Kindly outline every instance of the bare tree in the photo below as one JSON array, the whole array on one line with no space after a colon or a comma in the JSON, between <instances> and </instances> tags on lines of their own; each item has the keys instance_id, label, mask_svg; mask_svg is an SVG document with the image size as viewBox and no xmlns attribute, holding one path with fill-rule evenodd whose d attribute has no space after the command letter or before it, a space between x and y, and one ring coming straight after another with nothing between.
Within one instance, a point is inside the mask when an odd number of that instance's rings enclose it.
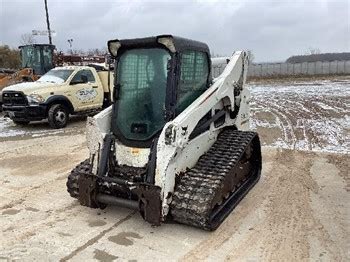
<instances>
[{"instance_id":1,"label":"bare tree","mask_svg":"<svg viewBox=\"0 0 350 262\"><path fill-rule=\"evenodd\" d=\"M102 56L108 53L108 52L107 48L104 47L99 49L97 48L90 49L87 51L87 55L92 56Z\"/></svg>"},{"instance_id":2,"label":"bare tree","mask_svg":"<svg viewBox=\"0 0 350 262\"><path fill-rule=\"evenodd\" d=\"M248 50L247 52L249 60L249 64L252 64L255 58L255 57L252 50Z\"/></svg>"},{"instance_id":3,"label":"bare tree","mask_svg":"<svg viewBox=\"0 0 350 262\"><path fill-rule=\"evenodd\" d=\"M108 48L107 47L103 47L101 48L100 49L101 55L105 55L109 53Z\"/></svg>"},{"instance_id":4,"label":"bare tree","mask_svg":"<svg viewBox=\"0 0 350 262\"><path fill-rule=\"evenodd\" d=\"M211 57L214 58L225 57L229 57L229 55L224 55L217 53L216 54L213 50L211 53Z\"/></svg>"},{"instance_id":5,"label":"bare tree","mask_svg":"<svg viewBox=\"0 0 350 262\"><path fill-rule=\"evenodd\" d=\"M86 52L84 50L80 49L72 49L68 50L68 53L71 55L77 55L82 56L86 54Z\"/></svg>"},{"instance_id":6,"label":"bare tree","mask_svg":"<svg viewBox=\"0 0 350 262\"><path fill-rule=\"evenodd\" d=\"M31 34L22 34L21 37L20 42L22 45L26 45L35 44L36 42L34 36Z\"/></svg>"},{"instance_id":7,"label":"bare tree","mask_svg":"<svg viewBox=\"0 0 350 262\"><path fill-rule=\"evenodd\" d=\"M306 50L305 55L309 55L320 54L321 52L321 50L319 48L309 47L307 51Z\"/></svg>"}]
</instances>

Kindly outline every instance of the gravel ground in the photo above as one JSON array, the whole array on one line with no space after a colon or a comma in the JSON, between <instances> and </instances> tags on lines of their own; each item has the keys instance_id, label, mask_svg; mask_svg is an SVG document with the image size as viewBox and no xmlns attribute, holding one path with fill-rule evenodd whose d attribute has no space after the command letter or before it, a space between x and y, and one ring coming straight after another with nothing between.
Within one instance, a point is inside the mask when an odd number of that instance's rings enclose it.
<instances>
[{"instance_id":1,"label":"gravel ground","mask_svg":"<svg viewBox=\"0 0 350 262\"><path fill-rule=\"evenodd\" d=\"M74 119L65 130L50 130L45 122L35 124L28 127L17 127L8 120L0 118L0 220L2 235L0 239L0 260L41 261L120 261L171 260L196 261L200 260L261 261L279 260L288 261L313 260L328 261L350 261L350 232L349 125L349 87L341 81L335 82L320 81L320 83L284 83L280 86L267 83L250 85L253 95L252 110L252 127L258 130L263 140L263 170L261 180L219 228L214 232L207 232L186 226L170 223L154 228L142 220L138 213L116 207L108 207L104 210L90 209L79 205L77 201L69 197L65 187L67 173L88 154L84 134L84 119Z\"/></svg>"}]
</instances>

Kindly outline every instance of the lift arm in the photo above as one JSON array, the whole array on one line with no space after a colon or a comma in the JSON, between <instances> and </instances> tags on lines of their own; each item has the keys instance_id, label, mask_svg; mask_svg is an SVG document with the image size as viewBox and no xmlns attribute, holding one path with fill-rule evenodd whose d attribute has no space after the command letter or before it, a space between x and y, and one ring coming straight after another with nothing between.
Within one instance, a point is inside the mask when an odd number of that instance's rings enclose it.
<instances>
[{"instance_id":1,"label":"lift arm","mask_svg":"<svg viewBox=\"0 0 350 262\"><path fill-rule=\"evenodd\" d=\"M244 88L248 65L248 59L247 54L243 51L234 53L223 72L218 78L214 79L214 83L186 109L172 121L166 124L159 138L157 149L156 185L162 188L163 206L163 217L165 217L169 210L169 205L174 188L175 182L175 175L182 172L196 163L201 155L206 152L215 141L219 131L226 126L235 126L239 129L243 130L249 128L249 91ZM210 112L213 118L207 131L196 138L190 139L192 134L200 120ZM219 126L214 125L215 119L219 117L224 117L224 123ZM217 114L215 112L224 112Z\"/></svg>"}]
</instances>

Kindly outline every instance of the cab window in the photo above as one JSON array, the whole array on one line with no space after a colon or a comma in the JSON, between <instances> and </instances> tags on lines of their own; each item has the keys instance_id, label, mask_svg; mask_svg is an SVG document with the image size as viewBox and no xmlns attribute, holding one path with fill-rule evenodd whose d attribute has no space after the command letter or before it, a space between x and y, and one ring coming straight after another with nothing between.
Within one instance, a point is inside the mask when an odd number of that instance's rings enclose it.
<instances>
[{"instance_id":1,"label":"cab window","mask_svg":"<svg viewBox=\"0 0 350 262\"><path fill-rule=\"evenodd\" d=\"M81 70L77 72L71 81L73 82L80 81L82 76L86 76L88 80L88 82L95 82L95 79L91 71L92 70L85 69L83 70Z\"/></svg>"},{"instance_id":2,"label":"cab window","mask_svg":"<svg viewBox=\"0 0 350 262\"><path fill-rule=\"evenodd\" d=\"M189 50L182 53L180 61L181 64L180 69L180 81L177 92L177 97L176 114L180 114L186 108L207 89L209 69L208 57L206 53L198 51Z\"/></svg>"},{"instance_id":3,"label":"cab window","mask_svg":"<svg viewBox=\"0 0 350 262\"><path fill-rule=\"evenodd\" d=\"M53 68L53 63L52 59L53 51L50 47L46 46L44 46L43 49L43 60L44 72L46 72Z\"/></svg>"}]
</instances>

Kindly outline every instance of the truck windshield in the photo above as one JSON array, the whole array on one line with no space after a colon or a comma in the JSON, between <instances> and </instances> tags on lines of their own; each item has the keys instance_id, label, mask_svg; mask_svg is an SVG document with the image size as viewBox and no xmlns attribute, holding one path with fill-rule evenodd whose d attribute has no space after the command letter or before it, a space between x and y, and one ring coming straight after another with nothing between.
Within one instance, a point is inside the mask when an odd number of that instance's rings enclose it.
<instances>
[{"instance_id":1,"label":"truck windshield","mask_svg":"<svg viewBox=\"0 0 350 262\"><path fill-rule=\"evenodd\" d=\"M37 82L42 82L59 83L64 83L69 77L73 72L75 70L65 69L53 69L55 70L51 70L37 80Z\"/></svg>"},{"instance_id":2,"label":"truck windshield","mask_svg":"<svg viewBox=\"0 0 350 262\"><path fill-rule=\"evenodd\" d=\"M158 48L152 48L150 49L132 49L125 52L120 56L117 68L117 75L116 83L119 89L119 95L117 103L115 107L116 118L113 126L127 139L132 140L138 140L147 141L164 126L165 122L164 113L168 71L167 69L168 61L172 58L166 50Z\"/></svg>"}]
</instances>

